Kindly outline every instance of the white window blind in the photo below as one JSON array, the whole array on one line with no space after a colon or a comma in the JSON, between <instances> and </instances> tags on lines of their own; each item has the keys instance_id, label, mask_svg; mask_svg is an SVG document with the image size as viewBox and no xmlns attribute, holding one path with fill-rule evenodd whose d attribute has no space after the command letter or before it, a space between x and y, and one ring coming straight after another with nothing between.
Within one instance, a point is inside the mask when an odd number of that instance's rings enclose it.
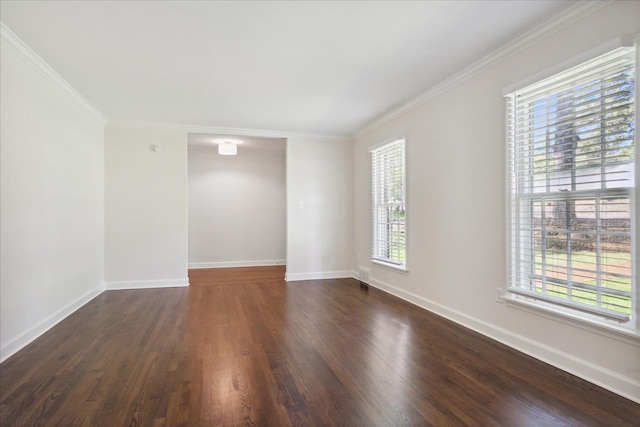
<instances>
[{"instance_id":1,"label":"white window blind","mask_svg":"<svg viewBox=\"0 0 640 427\"><path fill-rule=\"evenodd\" d=\"M373 259L402 267L406 266L406 220L405 197L405 139L398 139L371 151L372 169L372 204L373 226L373 242L372 255Z\"/></svg>"},{"instance_id":2,"label":"white window blind","mask_svg":"<svg viewBox=\"0 0 640 427\"><path fill-rule=\"evenodd\" d=\"M634 182L634 127L635 74L633 50L628 48L621 48L507 95L507 124L510 213L509 240L509 291L516 295L550 303L624 322L628 321L633 313L633 264L634 260L632 198Z\"/></svg>"}]
</instances>

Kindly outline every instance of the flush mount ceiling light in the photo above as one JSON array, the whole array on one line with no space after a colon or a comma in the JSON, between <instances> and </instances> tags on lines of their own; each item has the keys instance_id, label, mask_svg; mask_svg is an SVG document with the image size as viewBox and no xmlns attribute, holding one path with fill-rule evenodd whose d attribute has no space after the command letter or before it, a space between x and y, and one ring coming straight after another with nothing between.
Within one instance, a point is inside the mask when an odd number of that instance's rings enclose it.
<instances>
[{"instance_id":1,"label":"flush mount ceiling light","mask_svg":"<svg viewBox=\"0 0 640 427\"><path fill-rule=\"evenodd\" d=\"M218 154L223 155L236 155L237 153L237 145L234 143L228 141L224 141L224 142L218 144Z\"/></svg>"}]
</instances>

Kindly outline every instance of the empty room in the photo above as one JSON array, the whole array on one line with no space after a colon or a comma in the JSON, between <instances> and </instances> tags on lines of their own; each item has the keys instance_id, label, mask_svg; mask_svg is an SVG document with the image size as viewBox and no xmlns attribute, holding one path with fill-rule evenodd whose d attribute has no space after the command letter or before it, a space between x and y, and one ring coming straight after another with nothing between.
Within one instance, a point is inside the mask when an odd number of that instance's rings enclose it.
<instances>
[{"instance_id":1,"label":"empty room","mask_svg":"<svg viewBox=\"0 0 640 427\"><path fill-rule=\"evenodd\" d=\"M639 242L640 183L637 124L640 47L640 1L188 1L0 1L0 425L167 426L636 426L640 424L640 258Z\"/></svg>"}]
</instances>

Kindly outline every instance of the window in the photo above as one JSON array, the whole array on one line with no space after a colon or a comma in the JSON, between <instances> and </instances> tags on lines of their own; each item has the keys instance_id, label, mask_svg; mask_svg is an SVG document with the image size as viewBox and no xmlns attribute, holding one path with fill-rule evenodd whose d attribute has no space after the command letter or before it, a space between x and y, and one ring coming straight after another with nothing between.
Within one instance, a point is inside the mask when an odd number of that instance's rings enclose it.
<instances>
[{"instance_id":1,"label":"window","mask_svg":"<svg viewBox=\"0 0 640 427\"><path fill-rule=\"evenodd\" d=\"M373 226L373 243L372 254L373 260L401 268L406 268L406 246L405 163L405 139L397 139L371 151L372 171L372 204Z\"/></svg>"},{"instance_id":2,"label":"window","mask_svg":"<svg viewBox=\"0 0 640 427\"><path fill-rule=\"evenodd\" d=\"M634 285L633 281L634 233L632 197L634 182L634 116L635 73L632 48L621 48L507 95L507 124L510 213L509 236L509 290L514 298L527 298L541 304L551 304L627 323L633 316Z\"/></svg>"}]
</instances>

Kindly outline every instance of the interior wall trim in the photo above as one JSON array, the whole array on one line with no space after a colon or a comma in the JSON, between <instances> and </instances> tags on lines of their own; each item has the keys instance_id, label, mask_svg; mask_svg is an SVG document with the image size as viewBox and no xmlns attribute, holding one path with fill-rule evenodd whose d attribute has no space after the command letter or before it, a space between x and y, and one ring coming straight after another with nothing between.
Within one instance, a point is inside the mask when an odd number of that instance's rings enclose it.
<instances>
[{"instance_id":1,"label":"interior wall trim","mask_svg":"<svg viewBox=\"0 0 640 427\"><path fill-rule=\"evenodd\" d=\"M30 65L48 80L56 85L74 101L79 106L89 113L103 125L107 123L107 118L98 110L64 79L48 64L19 38L16 34L11 31L4 23L0 22L0 42L3 46L12 50L26 63Z\"/></svg>"},{"instance_id":2,"label":"interior wall trim","mask_svg":"<svg viewBox=\"0 0 640 427\"><path fill-rule=\"evenodd\" d=\"M193 125L165 123L142 122L126 121L110 121L106 123L106 127L114 127L136 129L141 129L171 131L180 131L190 133L201 133L234 136L273 138L305 138L330 141L346 141L350 140L349 135L325 135L301 132L259 129L241 128L235 128Z\"/></svg>"},{"instance_id":3,"label":"interior wall trim","mask_svg":"<svg viewBox=\"0 0 640 427\"><path fill-rule=\"evenodd\" d=\"M370 278L367 284L445 318L553 366L613 392L635 402L640 403L640 381L635 380L559 350L466 314L381 281ZM359 280L357 275L353 275Z\"/></svg>"},{"instance_id":4,"label":"interior wall trim","mask_svg":"<svg viewBox=\"0 0 640 427\"><path fill-rule=\"evenodd\" d=\"M604 1L588 1L580 2L569 8L563 13L558 15L520 36L469 66L456 73L398 107L389 111L375 119L354 134L353 137L360 137L409 112L419 107L425 103L506 60L512 56L534 45L542 40L604 7L613 2L612 0Z\"/></svg>"},{"instance_id":5,"label":"interior wall trim","mask_svg":"<svg viewBox=\"0 0 640 427\"><path fill-rule=\"evenodd\" d=\"M28 330L8 343L0 349L0 362L4 361L36 339L77 310L99 295L105 290L104 285L101 284L82 296L51 315L34 327Z\"/></svg>"},{"instance_id":6,"label":"interior wall trim","mask_svg":"<svg viewBox=\"0 0 640 427\"><path fill-rule=\"evenodd\" d=\"M333 279L348 278L353 276L353 271L334 271L320 272L298 273L290 273L288 271L285 275L285 281L297 281L312 280L329 279Z\"/></svg>"},{"instance_id":7,"label":"interior wall trim","mask_svg":"<svg viewBox=\"0 0 640 427\"><path fill-rule=\"evenodd\" d=\"M185 287L189 286L189 278L182 278L180 279L156 280L124 281L105 282L105 290L115 290L138 289L151 289L156 288L179 287Z\"/></svg>"},{"instance_id":8,"label":"interior wall trim","mask_svg":"<svg viewBox=\"0 0 640 427\"><path fill-rule=\"evenodd\" d=\"M245 267L266 266L273 266L286 265L286 259L280 259L276 260L260 260L238 261L216 262L207 262L189 263L188 268L191 269L224 268Z\"/></svg>"}]
</instances>

